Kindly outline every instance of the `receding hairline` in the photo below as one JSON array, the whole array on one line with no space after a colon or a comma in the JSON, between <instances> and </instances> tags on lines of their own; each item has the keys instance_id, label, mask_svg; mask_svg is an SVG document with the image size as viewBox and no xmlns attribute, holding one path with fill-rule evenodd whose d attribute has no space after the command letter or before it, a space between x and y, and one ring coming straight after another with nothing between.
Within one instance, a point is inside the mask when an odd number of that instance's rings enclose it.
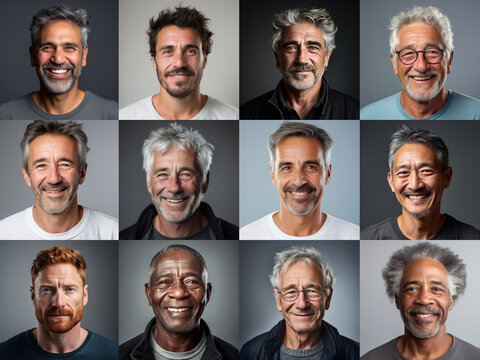
<instances>
[{"instance_id":1,"label":"receding hairline","mask_svg":"<svg viewBox=\"0 0 480 360\"><path fill-rule=\"evenodd\" d=\"M199 263L201 268L200 275L202 275L206 267L206 266L200 257L196 254L195 253L184 248L177 248L173 247L175 248L168 249L164 252L156 257L152 263L152 267L154 268L154 271L152 271L152 275L150 277L154 274L159 261L161 261L164 257L169 255L172 252L180 252L187 253L194 257Z\"/></svg>"}]
</instances>

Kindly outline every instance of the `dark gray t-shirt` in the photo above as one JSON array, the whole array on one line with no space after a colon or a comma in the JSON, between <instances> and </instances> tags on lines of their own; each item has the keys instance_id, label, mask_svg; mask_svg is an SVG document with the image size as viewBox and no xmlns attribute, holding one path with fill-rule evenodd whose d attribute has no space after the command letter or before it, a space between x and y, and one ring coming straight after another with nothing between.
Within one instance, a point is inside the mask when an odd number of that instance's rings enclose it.
<instances>
[{"instance_id":1,"label":"dark gray t-shirt","mask_svg":"<svg viewBox=\"0 0 480 360\"><path fill-rule=\"evenodd\" d=\"M38 119L65 120L91 120L114 119L118 119L118 106L117 102L103 98L87 90L81 103L72 111L68 113L60 115L54 115L46 112L39 108L33 99L32 92L22 97L0 105L0 119L5 120L34 120Z\"/></svg>"},{"instance_id":2,"label":"dark gray t-shirt","mask_svg":"<svg viewBox=\"0 0 480 360\"><path fill-rule=\"evenodd\" d=\"M216 238L214 233L208 224L206 227L198 232L187 237L181 239L188 240L215 240ZM159 232L151 225L146 234L143 240L175 240L174 238L170 238L163 235Z\"/></svg>"},{"instance_id":3,"label":"dark gray t-shirt","mask_svg":"<svg viewBox=\"0 0 480 360\"><path fill-rule=\"evenodd\" d=\"M480 349L452 335L453 341L451 348L442 356L435 360L476 360L480 359ZM361 357L361 360L384 360L388 359L395 360L409 360L400 354L396 345L397 339L394 339L369 352Z\"/></svg>"},{"instance_id":4,"label":"dark gray t-shirt","mask_svg":"<svg viewBox=\"0 0 480 360\"><path fill-rule=\"evenodd\" d=\"M311 348L301 350L291 349L282 344L280 350L280 360L316 360L320 359L323 352L323 340L318 343L318 344Z\"/></svg>"},{"instance_id":5,"label":"dark gray t-shirt","mask_svg":"<svg viewBox=\"0 0 480 360\"><path fill-rule=\"evenodd\" d=\"M440 230L431 240L476 240L480 239L480 231L468 224L459 221L446 213L447 218L444 224ZM361 239L366 240L409 240L401 231L398 226L397 217L393 217L377 224L368 227L361 231Z\"/></svg>"}]
</instances>

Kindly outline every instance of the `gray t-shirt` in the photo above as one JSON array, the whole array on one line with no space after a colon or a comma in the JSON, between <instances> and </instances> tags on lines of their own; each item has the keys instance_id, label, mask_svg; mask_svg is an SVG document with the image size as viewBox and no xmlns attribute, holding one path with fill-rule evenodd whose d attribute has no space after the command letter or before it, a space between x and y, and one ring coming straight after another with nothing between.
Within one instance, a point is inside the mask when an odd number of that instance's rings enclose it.
<instances>
[{"instance_id":1,"label":"gray t-shirt","mask_svg":"<svg viewBox=\"0 0 480 360\"><path fill-rule=\"evenodd\" d=\"M89 91L86 91L84 98L80 104L72 111L68 113L60 115L54 115L46 112L39 108L33 99L33 93L29 93L22 97L0 105L0 119L5 120L34 120L38 119L65 120L91 120L114 119L118 119L118 106L117 102L103 98Z\"/></svg>"},{"instance_id":2,"label":"gray t-shirt","mask_svg":"<svg viewBox=\"0 0 480 360\"><path fill-rule=\"evenodd\" d=\"M320 359L323 352L323 339L318 344L311 348L307 349L298 350L289 348L282 344L280 350L280 360L316 360Z\"/></svg>"},{"instance_id":3,"label":"gray t-shirt","mask_svg":"<svg viewBox=\"0 0 480 360\"><path fill-rule=\"evenodd\" d=\"M168 351L159 346L155 340L153 335L153 331L151 331L150 338L150 342L155 360L201 360L206 348L206 337L204 332L199 343L196 347L191 350L184 352L174 352Z\"/></svg>"},{"instance_id":4,"label":"gray t-shirt","mask_svg":"<svg viewBox=\"0 0 480 360\"><path fill-rule=\"evenodd\" d=\"M480 349L452 335L453 341L451 348L442 356L435 360L476 360L480 359ZM400 354L396 345L398 339L394 339L372 350L361 357L361 360L384 360L388 359L395 360L409 360Z\"/></svg>"}]
</instances>

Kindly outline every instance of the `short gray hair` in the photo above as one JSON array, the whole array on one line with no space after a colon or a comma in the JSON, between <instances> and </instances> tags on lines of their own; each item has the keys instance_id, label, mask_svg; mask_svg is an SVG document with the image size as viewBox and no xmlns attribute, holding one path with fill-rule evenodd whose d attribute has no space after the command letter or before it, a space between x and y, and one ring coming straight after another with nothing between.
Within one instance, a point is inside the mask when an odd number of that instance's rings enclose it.
<instances>
[{"instance_id":1,"label":"short gray hair","mask_svg":"<svg viewBox=\"0 0 480 360\"><path fill-rule=\"evenodd\" d=\"M449 152L447 146L439 136L432 131L415 128L412 129L405 125L402 125L401 129L392 134L389 150L388 160L390 172L392 173L392 169L395 153L400 147L408 143L420 143L426 145L435 150L437 154L437 158L441 164L443 172L449 167Z\"/></svg>"},{"instance_id":2,"label":"short gray hair","mask_svg":"<svg viewBox=\"0 0 480 360\"><path fill-rule=\"evenodd\" d=\"M322 272L323 282L322 286L326 291L328 296L330 293L335 280L333 271L327 261L322 257L321 253L312 247L298 247L294 246L276 254L274 260L274 265L270 279L273 288L278 290L280 279L280 275L286 271L289 266L299 262L314 266L315 266Z\"/></svg>"},{"instance_id":3,"label":"short gray hair","mask_svg":"<svg viewBox=\"0 0 480 360\"><path fill-rule=\"evenodd\" d=\"M297 8L295 9L288 9L280 13L274 15L272 26L273 34L271 39L273 51L278 54L280 50L280 40L282 36L283 29L301 23L310 23L314 25L322 31L324 35L325 45L325 52L328 53L335 48L335 35L337 31L337 28L328 11L322 8L313 8L305 9Z\"/></svg>"},{"instance_id":4,"label":"short gray hair","mask_svg":"<svg viewBox=\"0 0 480 360\"><path fill-rule=\"evenodd\" d=\"M184 150L187 148L196 154L198 164L202 173L202 180L201 187L205 184L213 157L214 146L205 140L198 130L190 129L176 123L171 123L170 125L151 132L148 138L144 141L142 149L143 157L143 168L147 175L148 182L150 185L150 179L151 169L153 162L153 153L158 150L162 155L169 150L172 145L176 145L179 149Z\"/></svg>"},{"instance_id":5,"label":"short gray hair","mask_svg":"<svg viewBox=\"0 0 480 360\"><path fill-rule=\"evenodd\" d=\"M203 269L202 270L202 280L206 286L208 283L208 273L206 263L202 255L196 250L188 246L179 244L175 244L167 247L163 249L156 253L156 254L152 259L150 263L149 272L149 279L155 269L155 263L158 258L166 253L170 251L186 251L191 253L197 257L201 261Z\"/></svg>"},{"instance_id":6,"label":"short gray hair","mask_svg":"<svg viewBox=\"0 0 480 360\"><path fill-rule=\"evenodd\" d=\"M327 169L331 162L331 153L333 145L333 141L326 131L320 128L310 124L299 122L292 122L285 121L281 125L273 134L269 136L268 142L268 146L270 158L270 164L274 169L275 157L275 150L278 143L283 140L289 137L300 137L319 140L323 147L323 153L325 169Z\"/></svg>"},{"instance_id":7,"label":"short gray hair","mask_svg":"<svg viewBox=\"0 0 480 360\"><path fill-rule=\"evenodd\" d=\"M411 261L418 258L430 258L439 261L446 268L448 276L448 285L450 294L454 301L465 292L466 284L466 266L461 258L450 249L441 247L435 244L422 241L421 243L411 246L405 246L393 253L382 273L383 278L385 282L386 292L388 296L392 299L399 295L402 275L404 267Z\"/></svg>"},{"instance_id":8,"label":"short gray hair","mask_svg":"<svg viewBox=\"0 0 480 360\"><path fill-rule=\"evenodd\" d=\"M70 137L76 142L78 147L79 169L82 169L86 163L86 157L89 149L87 145L88 137L82 129L82 124L72 121L62 122L55 120L36 120L29 124L26 129L21 143L21 147L23 162L23 167L28 175L29 173L28 165L29 147L30 143L38 137L45 134L62 135Z\"/></svg>"},{"instance_id":9,"label":"short gray hair","mask_svg":"<svg viewBox=\"0 0 480 360\"><path fill-rule=\"evenodd\" d=\"M74 10L64 5L55 5L50 7L39 10L33 17L30 25L31 45L35 50L39 31L50 22L60 20L69 21L79 27L81 35L83 50L88 46L88 34L90 30L87 9L80 9Z\"/></svg>"},{"instance_id":10,"label":"short gray hair","mask_svg":"<svg viewBox=\"0 0 480 360\"><path fill-rule=\"evenodd\" d=\"M436 28L439 32L446 49L446 59L448 60L454 48L453 43L453 31L452 33L450 22L447 16L440 12L438 8L432 6L424 7L416 6L406 12L401 12L393 17L392 16L389 28L391 32L390 35L390 53L394 56L399 40L399 34L402 28L407 25L418 22L421 22Z\"/></svg>"}]
</instances>

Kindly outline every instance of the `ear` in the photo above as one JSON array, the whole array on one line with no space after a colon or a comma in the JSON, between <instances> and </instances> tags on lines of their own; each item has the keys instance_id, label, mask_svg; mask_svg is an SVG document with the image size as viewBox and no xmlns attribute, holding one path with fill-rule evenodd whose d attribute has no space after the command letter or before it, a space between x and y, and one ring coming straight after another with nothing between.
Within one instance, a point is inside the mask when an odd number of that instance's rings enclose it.
<instances>
[{"instance_id":1,"label":"ear","mask_svg":"<svg viewBox=\"0 0 480 360\"><path fill-rule=\"evenodd\" d=\"M151 184L149 184L148 174L146 172L146 181L147 189L150 194L152 194L152 191Z\"/></svg>"},{"instance_id":2,"label":"ear","mask_svg":"<svg viewBox=\"0 0 480 360\"><path fill-rule=\"evenodd\" d=\"M31 300L33 305L35 306L35 290L33 286L31 286L30 289Z\"/></svg>"},{"instance_id":3,"label":"ear","mask_svg":"<svg viewBox=\"0 0 480 360\"><path fill-rule=\"evenodd\" d=\"M83 306L86 306L88 302L88 285L85 285L83 289L83 296L84 294L83 302Z\"/></svg>"},{"instance_id":4,"label":"ear","mask_svg":"<svg viewBox=\"0 0 480 360\"><path fill-rule=\"evenodd\" d=\"M155 59L155 57L152 57L152 62L153 68L156 72L157 70L157 65Z\"/></svg>"},{"instance_id":5,"label":"ear","mask_svg":"<svg viewBox=\"0 0 480 360\"><path fill-rule=\"evenodd\" d=\"M87 64L87 59L88 49L88 45L83 51L82 65L84 68Z\"/></svg>"},{"instance_id":6,"label":"ear","mask_svg":"<svg viewBox=\"0 0 480 360\"><path fill-rule=\"evenodd\" d=\"M208 171L207 174L206 181L202 188L202 193L206 193L206 192L208 188L209 183L210 171Z\"/></svg>"},{"instance_id":7,"label":"ear","mask_svg":"<svg viewBox=\"0 0 480 360\"><path fill-rule=\"evenodd\" d=\"M452 310L454 302L453 300L453 296L450 296L450 301L448 309L450 311Z\"/></svg>"},{"instance_id":8,"label":"ear","mask_svg":"<svg viewBox=\"0 0 480 360\"><path fill-rule=\"evenodd\" d=\"M397 77L398 75L398 69L396 59L396 54L394 54L390 53L390 59L393 67L394 73Z\"/></svg>"},{"instance_id":9,"label":"ear","mask_svg":"<svg viewBox=\"0 0 480 360\"><path fill-rule=\"evenodd\" d=\"M212 290L212 286L211 283L208 283L207 286L207 292L206 296L207 294L206 303L204 304L208 304L211 294Z\"/></svg>"},{"instance_id":10,"label":"ear","mask_svg":"<svg viewBox=\"0 0 480 360\"><path fill-rule=\"evenodd\" d=\"M450 58L447 64L447 74L450 74L451 70L451 66L453 58L454 53L453 49L450 54Z\"/></svg>"},{"instance_id":11,"label":"ear","mask_svg":"<svg viewBox=\"0 0 480 360\"><path fill-rule=\"evenodd\" d=\"M150 285L149 283L145 283L145 291L148 301L149 305L152 306L152 300L150 296Z\"/></svg>"},{"instance_id":12,"label":"ear","mask_svg":"<svg viewBox=\"0 0 480 360\"><path fill-rule=\"evenodd\" d=\"M30 45L29 49L31 64L32 67L35 67L36 65L35 53L33 47L31 46Z\"/></svg>"},{"instance_id":13,"label":"ear","mask_svg":"<svg viewBox=\"0 0 480 360\"><path fill-rule=\"evenodd\" d=\"M325 184L326 186L329 182L331 178L331 164L329 164L329 165L326 172L325 179Z\"/></svg>"},{"instance_id":14,"label":"ear","mask_svg":"<svg viewBox=\"0 0 480 360\"><path fill-rule=\"evenodd\" d=\"M84 166L80 171L80 177L79 184L82 184L84 182L86 175L86 173L88 165L86 162Z\"/></svg>"},{"instance_id":15,"label":"ear","mask_svg":"<svg viewBox=\"0 0 480 360\"><path fill-rule=\"evenodd\" d=\"M328 310L330 306L331 300L333 293L333 288L330 288L330 293L327 297L325 301L325 307L324 305L325 310Z\"/></svg>"},{"instance_id":16,"label":"ear","mask_svg":"<svg viewBox=\"0 0 480 360\"><path fill-rule=\"evenodd\" d=\"M453 171L451 167L448 167L445 171L444 176L445 174L445 182L444 189L448 188L450 184L453 175Z\"/></svg>"},{"instance_id":17,"label":"ear","mask_svg":"<svg viewBox=\"0 0 480 360\"><path fill-rule=\"evenodd\" d=\"M273 170L272 165L269 166L271 174L272 182L275 187L277 186L277 181L275 175L274 168Z\"/></svg>"},{"instance_id":18,"label":"ear","mask_svg":"<svg viewBox=\"0 0 480 360\"><path fill-rule=\"evenodd\" d=\"M392 175L390 171L387 175L387 181L390 187L392 192L396 192L395 191L393 186Z\"/></svg>"},{"instance_id":19,"label":"ear","mask_svg":"<svg viewBox=\"0 0 480 360\"><path fill-rule=\"evenodd\" d=\"M327 68L329 63L330 56L332 55L333 50L332 50L326 54L324 61L324 67Z\"/></svg>"},{"instance_id":20,"label":"ear","mask_svg":"<svg viewBox=\"0 0 480 360\"><path fill-rule=\"evenodd\" d=\"M30 178L23 166L22 164L22 171L24 178L25 181L28 187L31 187L32 186Z\"/></svg>"},{"instance_id":21,"label":"ear","mask_svg":"<svg viewBox=\"0 0 480 360\"><path fill-rule=\"evenodd\" d=\"M207 55L204 55L203 64L202 63L202 68L205 69L207 63L207 59L208 59Z\"/></svg>"},{"instance_id":22,"label":"ear","mask_svg":"<svg viewBox=\"0 0 480 360\"><path fill-rule=\"evenodd\" d=\"M395 297L395 303L398 310L400 310L400 307L399 298L396 294Z\"/></svg>"},{"instance_id":23,"label":"ear","mask_svg":"<svg viewBox=\"0 0 480 360\"><path fill-rule=\"evenodd\" d=\"M276 301L277 310L280 312L282 312L282 309L281 298L280 294L275 290L277 289L273 289L274 296Z\"/></svg>"}]
</instances>

